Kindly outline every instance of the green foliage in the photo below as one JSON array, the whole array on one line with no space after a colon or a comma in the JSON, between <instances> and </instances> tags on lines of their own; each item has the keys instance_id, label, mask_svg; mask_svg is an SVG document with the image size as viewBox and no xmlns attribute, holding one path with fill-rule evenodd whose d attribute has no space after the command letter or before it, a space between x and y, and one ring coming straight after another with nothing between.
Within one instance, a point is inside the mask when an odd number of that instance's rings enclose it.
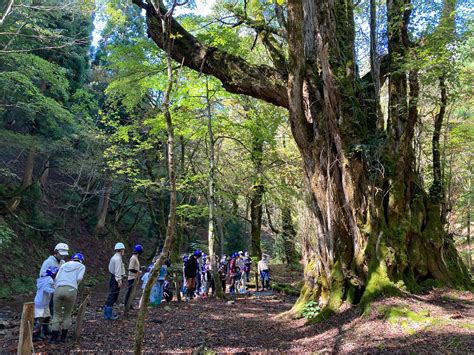
<instances>
[{"instance_id":1,"label":"green foliage","mask_svg":"<svg viewBox=\"0 0 474 355\"><path fill-rule=\"evenodd\" d=\"M0 249L3 249L9 246L10 243L14 241L17 237L14 231L2 220L0 220Z\"/></svg>"},{"instance_id":2,"label":"green foliage","mask_svg":"<svg viewBox=\"0 0 474 355\"><path fill-rule=\"evenodd\" d=\"M305 319L310 320L314 319L320 314L321 310L320 306L319 305L315 300L312 300L305 304L302 310L302 315Z\"/></svg>"}]
</instances>

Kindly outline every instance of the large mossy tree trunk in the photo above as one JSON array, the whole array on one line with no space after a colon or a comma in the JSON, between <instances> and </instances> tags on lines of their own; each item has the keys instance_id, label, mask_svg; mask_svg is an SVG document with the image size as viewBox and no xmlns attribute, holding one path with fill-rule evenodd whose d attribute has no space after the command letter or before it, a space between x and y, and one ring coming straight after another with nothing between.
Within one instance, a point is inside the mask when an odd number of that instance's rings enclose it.
<instances>
[{"instance_id":1,"label":"large mossy tree trunk","mask_svg":"<svg viewBox=\"0 0 474 355\"><path fill-rule=\"evenodd\" d=\"M372 299L402 283L414 291L422 280L432 278L450 285L469 286L470 278L441 222L439 205L431 202L415 169L415 157L412 144L417 115L418 84L417 73L406 64L412 53L407 31L410 14L409 0L388 0L388 68L380 68L380 85L375 85L370 74L360 78L355 65L353 5L352 0L288 0L288 36L289 60L286 71L280 67L273 68L265 65L251 65L243 59L204 45L173 20L173 32L180 35L171 52L174 59L192 68L217 77L229 91L253 96L288 109L293 136L301 152L308 191L312 195L311 207L316 235L302 247L306 262L305 284L292 313L298 315L309 300L317 300L326 311L334 311L345 300L367 306ZM388 72L389 112L387 127L381 126L374 87L383 85L386 77L383 72ZM136 0L136 4L147 10L148 33L158 46L163 47L157 15L146 3Z\"/></svg>"}]
</instances>

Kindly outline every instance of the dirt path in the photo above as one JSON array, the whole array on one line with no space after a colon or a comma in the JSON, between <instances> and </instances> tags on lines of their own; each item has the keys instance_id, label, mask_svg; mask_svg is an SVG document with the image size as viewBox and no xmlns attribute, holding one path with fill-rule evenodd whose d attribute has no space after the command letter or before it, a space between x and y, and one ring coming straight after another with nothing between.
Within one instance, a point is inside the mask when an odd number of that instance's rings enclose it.
<instances>
[{"instance_id":1,"label":"dirt path","mask_svg":"<svg viewBox=\"0 0 474 355\"><path fill-rule=\"evenodd\" d=\"M197 299L187 303L172 302L150 310L146 326L145 349L146 353L213 351L220 353L271 352L373 353L453 353L466 354L474 352L474 299L472 293L447 290L433 290L423 295L409 295L384 299L374 303L370 314L361 317L357 307L346 307L327 321L309 326L304 319L287 321L276 316L291 308L295 299L284 295L258 294L237 297L234 303L212 299ZM137 311L131 311L130 320L106 321L101 318L100 306L103 301L102 297L93 302L86 315L86 322L82 338L77 344L69 343L62 346L51 346L44 343L35 343L36 352L130 352L133 348L133 332ZM15 343L0 342L0 352L15 351Z\"/></svg>"}]
</instances>

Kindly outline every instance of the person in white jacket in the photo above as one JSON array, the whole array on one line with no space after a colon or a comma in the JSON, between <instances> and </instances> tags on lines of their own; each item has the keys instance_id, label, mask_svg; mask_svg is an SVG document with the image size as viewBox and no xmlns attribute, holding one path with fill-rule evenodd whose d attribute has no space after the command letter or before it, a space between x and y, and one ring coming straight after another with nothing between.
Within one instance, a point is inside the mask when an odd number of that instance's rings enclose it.
<instances>
[{"instance_id":1,"label":"person in white jacket","mask_svg":"<svg viewBox=\"0 0 474 355\"><path fill-rule=\"evenodd\" d=\"M50 301L54 292L54 280L59 269L53 266L54 267L48 267L44 275L36 280L37 282L37 292L34 300L35 310L35 324L33 332L33 341L36 341L44 339L48 333L48 328L51 314L49 307Z\"/></svg>"},{"instance_id":2,"label":"person in white jacket","mask_svg":"<svg viewBox=\"0 0 474 355\"><path fill-rule=\"evenodd\" d=\"M39 272L39 277L43 277L46 273L46 270L50 267L55 267L59 268L61 265L65 263L64 258L65 257L69 255L69 247L67 244L63 243L58 243L55 247L52 255L51 255L46 259L43 262Z\"/></svg>"},{"instance_id":3,"label":"person in white jacket","mask_svg":"<svg viewBox=\"0 0 474 355\"><path fill-rule=\"evenodd\" d=\"M48 268L54 267L59 269L65 262L64 258L69 255L69 246L65 243L59 243L54 247L53 254L44 260L40 269L39 274L39 278L44 277ZM53 294L51 294L49 306L50 314L53 315L54 311L54 299ZM43 330L45 335L50 335L49 328L49 324L43 324ZM43 323L49 322L50 317L46 317L43 321Z\"/></svg>"},{"instance_id":4,"label":"person in white jacket","mask_svg":"<svg viewBox=\"0 0 474 355\"><path fill-rule=\"evenodd\" d=\"M51 344L55 344L59 342L64 342L72 322L71 315L77 296L78 286L85 275L84 256L79 253L72 256L72 260L64 264L60 267L55 280L54 305L54 313L52 323L52 333L50 341ZM58 342L59 332L62 327L60 340Z\"/></svg>"},{"instance_id":5,"label":"person in white jacket","mask_svg":"<svg viewBox=\"0 0 474 355\"><path fill-rule=\"evenodd\" d=\"M119 296L120 290L122 286L122 281L126 275L125 273L125 269L122 257L125 251L125 247L124 244L119 242L115 244L115 253L110 260L109 265L109 270L110 274L109 285L108 297L105 304L103 309L104 315L104 319L109 320L114 320L119 317L113 314L113 306L117 300Z\"/></svg>"}]
</instances>

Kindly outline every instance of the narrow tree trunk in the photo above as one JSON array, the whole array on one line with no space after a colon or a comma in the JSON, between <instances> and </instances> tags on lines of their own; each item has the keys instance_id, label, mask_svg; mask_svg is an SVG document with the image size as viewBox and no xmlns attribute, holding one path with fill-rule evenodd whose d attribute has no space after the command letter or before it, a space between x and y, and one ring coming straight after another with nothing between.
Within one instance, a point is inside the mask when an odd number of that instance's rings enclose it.
<instances>
[{"instance_id":1,"label":"narrow tree trunk","mask_svg":"<svg viewBox=\"0 0 474 355\"><path fill-rule=\"evenodd\" d=\"M44 169L41 175L39 180L42 187L44 188L46 184L49 175L50 167L50 158L48 157L45 163Z\"/></svg>"},{"instance_id":2,"label":"narrow tree trunk","mask_svg":"<svg viewBox=\"0 0 474 355\"><path fill-rule=\"evenodd\" d=\"M472 176L471 172L472 170L472 166L469 170L470 174L469 175L468 194L467 209L467 238L466 236L467 242L467 264L469 269L472 273L472 265L471 244L471 192Z\"/></svg>"},{"instance_id":3,"label":"narrow tree trunk","mask_svg":"<svg viewBox=\"0 0 474 355\"><path fill-rule=\"evenodd\" d=\"M172 11L165 14L161 14L158 4L154 9L160 15L162 30L165 37L166 44L165 48L167 71L167 84L162 104L162 109L165 119L168 137L168 153L167 157L170 191L170 205L165 242L161 253L150 272L150 276L142 295L143 301L139 311L136 326L134 350L134 355L141 355L143 343L145 321L151 289L157 278L161 267L167 259L174 239L176 226L176 206L177 202L176 189L176 179L174 149L174 128L170 108L171 96L174 80L172 61L170 54L171 36L169 25L169 21L172 15Z\"/></svg>"},{"instance_id":4,"label":"narrow tree trunk","mask_svg":"<svg viewBox=\"0 0 474 355\"><path fill-rule=\"evenodd\" d=\"M262 202L264 190L264 186L261 184L257 184L252 187L251 196L250 208L251 226L251 256L261 258L262 254L261 245L261 229L263 209Z\"/></svg>"},{"instance_id":5,"label":"narrow tree trunk","mask_svg":"<svg viewBox=\"0 0 474 355\"><path fill-rule=\"evenodd\" d=\"M209 187L208 206L209 211L208 232L208 236L209 256L211 263L211 270L214 280L217 298L224 298L224 294L223 294L219 275L217 271L218 267L217 266L218 257L215 251L216 244L215 221L215 207L216 203L215 198L215 156L214 143L215 145L212 123L212 117L208 77L206 77L206 106L208 122L209 148L209 174L208 183Z\"/></svg>"},{"instance_id":6,"label":"narrow tree trunk","mask_svg":"<svg viewBox=\"0 0 474 355\"><path fill-rule=\"evenodd\" d=\"M295 246L296 231L295 231L292 220L291 211L289 207L285 204L282 209L281 214L282 212L282 229L284 244L285 255L287 264L291 264L297 262L297 258Z\"/></svg>"},{"instance_id":7,"label":"narrow tree trunk","mask_svg":"<svg viewBox=\"0 0 474 355\"><path fill-rule=\"evenodd\" d=\"M106 174L105 181L102 194L100 199L97 217L97 221L95 229L96 233L98 233L105 227L106 217L107 217L110 198L110 196L112 189L112 180L109 174Z\"/></svg>"},{"instance_id":8,"label":"narrow tree trunk","mask_svg":"<svg viewBox=\"0 0 474 355\"><path fill-rule=\"evenodd\" d=\"M255 177L250 196L251 239L251 256L260 258L262 257L261 242L261 231L263 211L263 197L265 190L263 183L263 152L264 154L263 136L258 129L252 132L252 139L251 158L253 165Z\"/></svg>"},{"instance_id":9,"label":"narrow tree trunk","mask_svg":"<svg viewBox=\"0 0 474 355\"><path fill-rule=\"evenodd\" d=\"M25 164L20 190L20 194L30 186L32 185L33 181L33 174L35 162L36 154L36 148L32 147L29 151ZM17 209L21 201L21 196L15 196L9 203L9 208L13 213Z\"/></svg>"}]
</instances>

